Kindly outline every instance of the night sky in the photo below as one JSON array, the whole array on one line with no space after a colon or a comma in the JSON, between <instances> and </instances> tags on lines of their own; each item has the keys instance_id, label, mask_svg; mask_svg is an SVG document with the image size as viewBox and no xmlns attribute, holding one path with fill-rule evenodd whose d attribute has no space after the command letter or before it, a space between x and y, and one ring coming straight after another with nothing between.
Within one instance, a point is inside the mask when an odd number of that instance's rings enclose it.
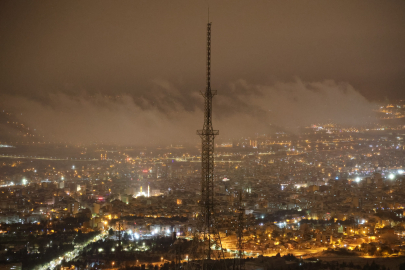
<instances>
[{"instance_id":1,"label":"night sky","mask_svg":"<svg viewBox=\"0 0 405 270\"><path fill-rule=\"evenodd\" d=\"M198 93L205 88L205 68L207 8L209 3L212 26L212 88L219 91L214 100L214 128L220 129L222 140L271 130L275 127L290 128L313 123L331 121L343 124L362 124L379 101L405 98L405 1L298 1L0 1L0 108L18 114L21 120L54 140L78 142L104 142L130 144L184 142L199 142L194 130L202 127L202 98Z\"/></svg>"}]
</instances>

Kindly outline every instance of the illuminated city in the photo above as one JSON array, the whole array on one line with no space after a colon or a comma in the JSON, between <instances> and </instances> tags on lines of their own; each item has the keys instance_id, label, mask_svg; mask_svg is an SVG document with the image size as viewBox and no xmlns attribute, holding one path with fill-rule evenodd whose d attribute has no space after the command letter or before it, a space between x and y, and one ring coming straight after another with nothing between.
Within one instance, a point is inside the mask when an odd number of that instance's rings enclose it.
<instances>
[{"instance_id":1,"label":"illuminated city","mask_svg":"<svg viewBox=\"0 0 405 270\"><path fill-rule=\"evenodd\" d=\"M405 44L405 3L393 2L386 6L376 1L356 1L368 6L361 15L348 12L356 7L355 1L342 4L309 1L320 6L311 8L292 0L297 6L268 1L255 7L246 1L198 3L174 2L176 9L166 3L108 2L67 3L6 1L0 15L0 36L5 37L0 86L0 269L67 270L92 269L163 270L192 269L261 270L348 269L405 270L405 112L404 49L397 44ZM353 68L349 57L356 57L362 68ZM333 38L321 27L323 23L337 34ZM337 18L350 13L348 25ZM370 41L370 36L381 41L375 48ZM274 11L275 20L266 15L272 6ZM381 31L376 25L389 28L393 31ZM263 68L274 73L262 76ZM326 55L331 63L321 64ZM313 50L305 51L308 42Z\"/></svg>"}]
</instances>

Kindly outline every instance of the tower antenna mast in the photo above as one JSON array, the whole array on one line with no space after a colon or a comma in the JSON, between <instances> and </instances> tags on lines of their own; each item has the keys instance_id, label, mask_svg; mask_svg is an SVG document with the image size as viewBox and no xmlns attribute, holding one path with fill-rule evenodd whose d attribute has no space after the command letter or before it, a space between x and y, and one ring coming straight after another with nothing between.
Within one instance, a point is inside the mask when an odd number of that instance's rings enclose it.
<instances>
[{"instance_id":1,"label":"tower antenna mast","mask_svg":"<svg viewBox=\"0 0 405 270\"><path fill-rule=\"evenodd\" d=\"M219 135L219 131L213 129L212 122L212 99L215 94L216 96L216 91L211 89L211 22L208 21L207 26L207 33L206 76L206 87L205 92L201 92L201 94L204 98L204 121L203 128L196 133L201 137L202 142L201 165L201 202L201 214L202 230L204 242L204 260L211 261L213 254L212 245L211 241L220 246L221 252L223 258L223 254L221 240L214 221L214 144L214 140L217 135ZM208 268L208 264L202 267L204 268Z\"/></svg>"}]
</instances>

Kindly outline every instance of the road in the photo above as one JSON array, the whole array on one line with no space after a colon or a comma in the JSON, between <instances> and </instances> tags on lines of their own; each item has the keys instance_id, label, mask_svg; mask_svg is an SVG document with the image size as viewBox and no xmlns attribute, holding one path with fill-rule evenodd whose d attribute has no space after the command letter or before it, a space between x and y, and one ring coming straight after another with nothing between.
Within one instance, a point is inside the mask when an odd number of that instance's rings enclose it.
<instances>
[{"instance_id":1,"label":"road","mask_svg":"<svg viewBox=\"0 0 405 270\"><path fill-rule=\"evenodd\" d=\"M35 270L39 270L54 269L62 263L63 259L64 259L68 262L76 258L83 250L86 247L90 244L99 240L104 239L108 236L108 232L109 231L105 230L100 234L99 234L85 243L83 244L79 244L75 245L75 249L72 251L68 252L63 256L61 256L52 260L44 265L39 266L35 268Z\"/></svg>"}]
</instances>

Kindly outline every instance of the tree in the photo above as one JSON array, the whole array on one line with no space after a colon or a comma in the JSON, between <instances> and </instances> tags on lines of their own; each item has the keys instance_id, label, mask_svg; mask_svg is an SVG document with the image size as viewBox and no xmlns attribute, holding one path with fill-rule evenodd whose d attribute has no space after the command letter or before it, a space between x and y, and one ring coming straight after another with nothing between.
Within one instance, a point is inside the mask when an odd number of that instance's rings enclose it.
<instances>
[{"instance_id":1,"label":"tree","mask_svg":"<svg viewBox=\"0 0 405 270\"><path fill-rule=\"evenodd\" d=\"M276 238L280 236L280 234L277 230L273 230L271 234L272 238Z\"/></svg>"},{"instance_id":2,"label":"tree","mask_svg":"<svg viewBox=\"0 0 405 270\"><path fill-rule=\"evenodd\" d=\"M108 232L109 233L109 237L110 236L114 235L114 232L112 228L110 228Z\"/></svg>"},{"instance_id":3,"label":"tree","mask_svg":"<svg viewBox=\"0 0 405 270\"><path fill-rule=\"evenodd\" d=\"M370 264L370 268L368 269L373 270L379 270L380 268L378 264L377 265L373 259L371 266Z\"/></svg>"}]
</instances>

